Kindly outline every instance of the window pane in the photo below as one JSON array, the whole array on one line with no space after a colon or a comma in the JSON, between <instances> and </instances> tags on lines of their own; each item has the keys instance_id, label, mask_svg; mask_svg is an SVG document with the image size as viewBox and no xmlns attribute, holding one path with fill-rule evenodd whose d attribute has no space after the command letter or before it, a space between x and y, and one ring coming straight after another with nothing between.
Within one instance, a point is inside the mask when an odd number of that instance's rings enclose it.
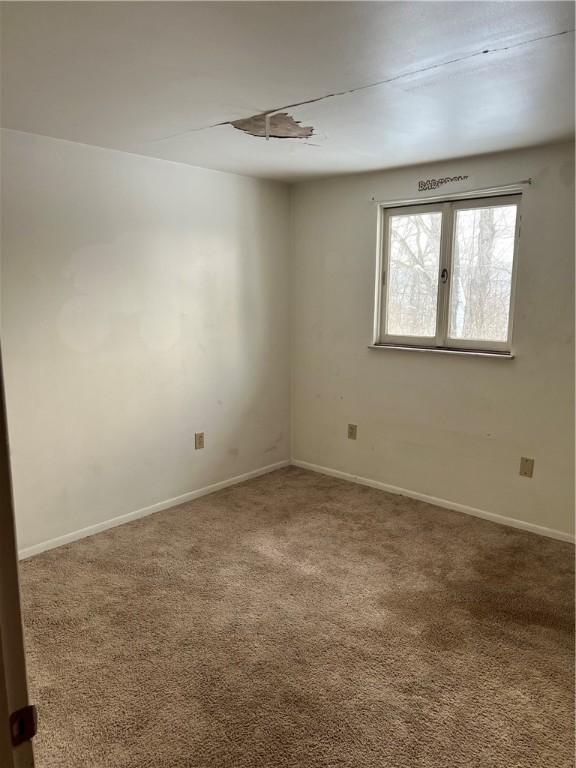
<instances>
[{"instance_id":1,"label":"window pane","mask_svg":"<svg viewBox=\"0 0 576 768\"><path fill-rule=\"evenodd\" d=\"M516 217L517 209L516 205L459 210L456 214L453 265L449 317L449 337L453 339L477 340L503 342L507 341L511 293Z\"/></svg>"},{"instance_id":2,"label":"window pane","mask_svg":"<svg viewBox=\"0 0 576 768\"><path fill-rule=\"evenodd\" d=\"M386 333L391 335L423 337L434 337L436 333L436 319L442 212L391 216L389 222L389 248L388 289L386 309Z\"/></svg>"}]
</instances>

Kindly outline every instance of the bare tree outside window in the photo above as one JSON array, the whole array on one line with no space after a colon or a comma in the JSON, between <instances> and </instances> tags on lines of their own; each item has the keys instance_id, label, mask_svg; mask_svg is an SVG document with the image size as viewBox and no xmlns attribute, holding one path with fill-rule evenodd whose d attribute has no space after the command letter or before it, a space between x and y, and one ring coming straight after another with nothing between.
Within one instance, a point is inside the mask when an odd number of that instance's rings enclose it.
<instances>
[{"instance_id":1,"label":"bare tree outside window","mask_svg":"<svg viewBox=\"0 0 576 768\"><path fill-rule=\"evenodd\" d=\"M391 218L389 235L390 239L389 281L386 326L388 334L401 336L432 337L436 335L436 323L442 215L440 212L409 215L399 215Z\"/></svg>"},{"instance_id":2,"label":"bare tree outside window","mask_svg":"<svg viewBox=\"0 0 576 768\"><path fill-rule=\"evenodd\" d=\"M450 314L449 337L456 339L502 341L507 340L511 292L517 207L513 205L460 210L456 214L453 271L450 298Z\"/></svg>"}]
</instances>

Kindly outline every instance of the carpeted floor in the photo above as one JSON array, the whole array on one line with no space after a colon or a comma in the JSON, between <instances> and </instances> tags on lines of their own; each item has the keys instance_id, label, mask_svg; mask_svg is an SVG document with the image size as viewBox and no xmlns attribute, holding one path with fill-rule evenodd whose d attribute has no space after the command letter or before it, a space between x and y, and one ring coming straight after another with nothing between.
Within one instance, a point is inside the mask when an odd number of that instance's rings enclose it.
<instances>
[{"instance_id":1,"label":"carpeted floor","mask_svg":"<svg viewBox=\"0 0 576 768\"><path fill-rule=\"evenodd\" d=\"M21 572L32 695L40 710L40 732L35 742L38 768L541 768L573 767L573 548L569 545L295 468L288 468L24 561Z\"/></svg>"}]
</instances>

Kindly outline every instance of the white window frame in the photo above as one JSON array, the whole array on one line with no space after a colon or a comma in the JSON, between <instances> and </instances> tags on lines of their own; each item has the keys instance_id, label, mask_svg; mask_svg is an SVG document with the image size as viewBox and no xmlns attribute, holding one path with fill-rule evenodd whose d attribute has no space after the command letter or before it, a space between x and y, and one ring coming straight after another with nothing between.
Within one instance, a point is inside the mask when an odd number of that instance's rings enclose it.
<instances>
[{"instance_id":1,"label":"white window frame","mask_svg":"<svg viewBox=\"0 0 576 768\"><path fill-rule=\"evenodd\" d=\"M522 189L507 188L479 193L469 193L448 198L433 198L380 204L378 211L378 238L373 346L461 353L484 354L512 357L512 341L521 219ZM517 208L507 340L502 342L479 340L452 339L448 336L450 296L452 285L452 268L454 252L454 224L458 210L515 204ZM391 216L427 212L442 212L442 220L438 274L438 292L435 337L398 336L386 333L385 328L389 265L389 223ZM444 283L440 277L446 268L447 278Z\"/></svg>"}]
</instances>

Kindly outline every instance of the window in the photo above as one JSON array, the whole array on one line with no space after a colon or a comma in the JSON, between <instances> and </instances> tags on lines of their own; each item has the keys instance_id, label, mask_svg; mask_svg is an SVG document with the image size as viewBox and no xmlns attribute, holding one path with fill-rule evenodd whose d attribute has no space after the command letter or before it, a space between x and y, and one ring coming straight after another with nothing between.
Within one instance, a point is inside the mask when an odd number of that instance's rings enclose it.
<instances>
[{"instance_id":1,"label":"window","mask_svg":"<svg viewBox=\"0 0 576 768\"><path fill-rule=\"evenodd\" d=\"M386 208L381 209L382 236L377 300L375 344L446 350L474 351L510 355L515 271L519 221L520 194L490 197Z\"/></svg>"}]
</instances>

